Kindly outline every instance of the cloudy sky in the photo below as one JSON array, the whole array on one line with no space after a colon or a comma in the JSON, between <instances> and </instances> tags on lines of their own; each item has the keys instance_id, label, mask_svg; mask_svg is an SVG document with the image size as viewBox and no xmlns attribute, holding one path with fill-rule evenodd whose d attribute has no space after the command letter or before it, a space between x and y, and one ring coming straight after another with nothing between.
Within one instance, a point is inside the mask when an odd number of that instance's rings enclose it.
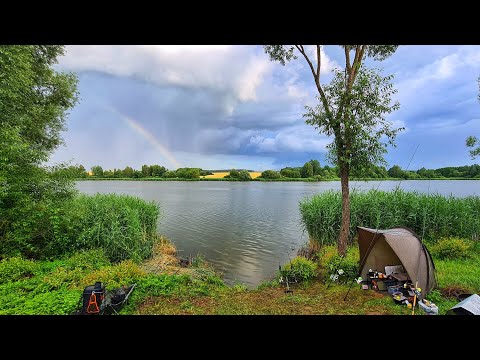
<instances>
[{"instance_id":1,"label":"cloudy sky","mask_svg":"<svg viewBox=\"0 0 480 360\"><path fill-rule=\"evenodd\" d=\"M325 166L325 146L332 141L305 123L302 117L304 105L314 105L316 92L311 74L301 57L285 66L271 62L261 46L201 46L197 45L137 46L78 46L66 46L66 55L60 59L58 69L77 72L79 80L80 102L70 113L64 138L66 143L55 152L50 162L69 161L73 164L83 164L87 169L100 164L104 169L123 168L128 165L138 169L143 164L161 164L172 170L181 167L200 167L206 169L248 168L254 170L277 169L287 166L299 166L309 159L317 159ZM397 138L398 147L389 149L386 159L390 166L396 164L405 169L417 148L409 169L467 165L475 163L469 156L464 140L470 135L480 135L480 104L477 99L478 89L476 80L480 74L480 46L416 46L400 46L394 55L381 63L370 60L367 64L382 67L385 74L395 74L396 99L400 102L400 109L387 117L393 124L407 128ZM343 63L341 48L329 45L323 47L322 83L331 80L331 70Z\"/></svg>"}]
</instances>

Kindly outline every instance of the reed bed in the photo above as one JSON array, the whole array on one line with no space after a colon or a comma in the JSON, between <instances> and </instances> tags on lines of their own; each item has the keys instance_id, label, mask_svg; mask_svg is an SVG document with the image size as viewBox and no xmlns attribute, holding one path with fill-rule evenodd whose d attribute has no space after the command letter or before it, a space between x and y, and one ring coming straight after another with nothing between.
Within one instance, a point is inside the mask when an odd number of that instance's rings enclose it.
<instances>
[{"instance_id":1,"label":"reed bed","mask_svg":"<svg viewBox=\"0 0 480 360\"><path fill-rule=\"evenodd\" d=\"M480 197L476 196L461 198L436 194L426 194L415 192L407 192L399 189L395 191L389 192L372 190L365 192L355 191L351 193L351 220L349 236L349 242L352 243L356 232L356 226L384 229L400 226L411 228L422 238L434 242L440 238L452 236L475 240L480 238ZM337 191L329 191L300 200L300 209L303 225L312 240L316 240L323 245L335 244L341 225L341 193Z\"/></svg>"},{"instance_id":2,"label":"reed bed","mask_svg":"<svg viewBox=\"0 0 480 360\"><path fill-rule=\"evenodd\" d=\"M72 251L91 248L102 248L110 261L117 262L128 259L138 262L153 256L153 246L157 238L157 222L160 212L157 203L149 202L133 196L110 194L98 194L93 196L81 195L74 199L71 210L64 215L70 218L70 224L76 228L76 236L69 239L69 246Z\"/></svg>"}]
</instances>

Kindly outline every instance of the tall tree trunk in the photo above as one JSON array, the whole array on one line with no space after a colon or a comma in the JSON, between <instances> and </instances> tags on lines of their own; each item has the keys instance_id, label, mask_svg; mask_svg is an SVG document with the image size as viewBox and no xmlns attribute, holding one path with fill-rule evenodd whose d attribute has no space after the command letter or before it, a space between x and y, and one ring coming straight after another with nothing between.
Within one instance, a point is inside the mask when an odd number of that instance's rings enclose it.
<instances>
[{"instance_id":1,"label":"tall tree trunk","mask_svg":"<svg viewBox=\"0 0 480 360\"><path fill-rule=\"evenodd\" d=\"M350 208L349 185L349 165L341 161L340 166L341 189L342 191L342 222L337 245L338 253L343 256L346 252L349 232L350 222Z\"/></svg>"}]
</instances>

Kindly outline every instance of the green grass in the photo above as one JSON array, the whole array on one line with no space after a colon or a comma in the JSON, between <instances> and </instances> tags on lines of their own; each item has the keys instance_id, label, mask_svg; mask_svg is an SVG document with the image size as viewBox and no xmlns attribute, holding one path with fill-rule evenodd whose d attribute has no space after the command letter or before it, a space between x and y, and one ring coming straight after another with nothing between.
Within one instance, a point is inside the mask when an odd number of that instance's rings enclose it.
<instances>
[{"instance_id":1,"label":"green grass","mask_svg":"<svg viewBox=\"0 0 480 360\"><path fill-rule=\"evenodd\" d=\"M128 260L117 263L110 262L104 251L100 249L78 252L72 256L52 261L28 261L18 258L0 260L0 314L69 314L73 312L85 286L101 280L110 289L133 283L137 285L127 304L122 310L121 314L337 314L408 315L412 312L404 306L396 305L388 294L361 290L357 283L353 286L347 300L343 301L350 283L329 283L326 279L330 272L327 267L335 256L334 247L322 249L318 262L320 268L316 277L307 283L291 284L294 294L287 294L277 280L269 281L250 291L240 283L228 288L203 261L195 261L196 267L192 273L155 274L144 271L140 265ZM439 287L426 297L439 306L440 314L444 313L459 301L442 295L445 289L455 287L463 288L471 292L480 292L480 253L477 248L469 259L442 260L434 258ZM354 248L350 248L349 253L353 259L359 252ZM417 310L416 314L423 314L422 310Z\"/></svg>"},{"instance_id":2,"label":"green grass","mask_svg":"<svg viewBox=\"0 0 480 360\"><path fill-rule=\"evenodd\" d=\"M414 230L419 236L429 240L435 240L441 237L456 236L469 239L480 239L480 197L472 196L464 198L447 197L436 194L422 194L415 192L408 192L401 190L389 192L371 190L367 192L351 192L351 212L350 241L352 241L356 232L356 226L385 229L397 226L405 226ZM312 239L316 240L323 244L333 244L340 230L341 220L341 193L337 191L328 191L300 201L300 210L303 224Z\"/></svg>"},{"instance_id":3,"label":"green grass","mask_svg":"<svg viewBox=\"0 0 480 360\"><path fill-rule=\"evenodd\" d=\"M137 313L139 308L150 299L156 297L165 297L170 299L212 296L226 287L221 280L207 267L201 264L192 270L191 275L161 274L155 274L144 271L141 266L130 260L126 260L119 263L111 263L102 249L77 252L72 256L52 261L28 261L17 257L0 260L0 314L61 315L72 313L75 309L85 286L92 285L97 281L103 282L109 290L128 284L138 283L122 313Z\"/></svg>"}]
</instances>

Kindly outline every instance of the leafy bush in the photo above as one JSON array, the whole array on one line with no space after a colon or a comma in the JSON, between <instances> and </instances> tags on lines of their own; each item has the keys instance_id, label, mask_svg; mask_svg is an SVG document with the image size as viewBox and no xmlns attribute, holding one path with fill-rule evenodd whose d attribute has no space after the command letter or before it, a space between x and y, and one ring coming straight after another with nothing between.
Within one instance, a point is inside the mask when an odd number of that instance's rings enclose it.
<instances>
[{"instance_id":1,"label":"leafy bush","mask_svg":"<svg viewBox=\"0 0 480 360\"><path fill-rule=\"evenodd\" d=\"M314 278L316 274L317 264L310 260L303 257L298 256L285 265L281 271L281 275L290 279L295 279L298 281L303 281L308 280Z\"/></svg>"},{"instance_id":2,"label":"leafy bush","mask_svg":"<svg viewBox=\"0 0 480 360\"><path fill-rule=\"evenodd\" d=\"M463 259L467 258L471 256L472 245L467 241L463 239L452 237L440 239L437 243L430 247L430 251L434 257L441 259Z\"/></svg>"},{"instance_id":3,"label":"leafy bush","mask_svg":"<svg viewBox=\"0 0 480 360\"><path fill-rule=\"evenodd\" d=\"M34 262L29 260L25 260L19 257L11 257L13 258L4 259L0 261L0 284L12 281L16 281L23 278L33 276L38 269L38 265Z\"/></svg>"},{"instance_id":4,"label":"leafy bush","mask_svg":"<svg viewBox=\"0 0 480 360\"><path fill-rule=\"evenodd\" d=\"M252 179L250 173L246 170L240 170L232 169L229 174L224 177L224 178L239 179L237 180L247 181Z\"/></svg>"},{"instance_id":5,"label":"leafy bush","mask_svg":"<svg viewBox=\"0 0 480 360\"><path fill-rule=\"evenodd\" d=\"M94 284L97 280L108 285L107 288L114 288L133 283L146 276L146 273L139 266L129 259L124 261L112 266L108 266L92 272L83 277L80 284L82 287Z\"/></svg>"},{"instance_id":6,"label":"leafy bush","mask_svg":"<svg viewBox=\"0 0 480 360\"><path fill-rule=\"evenodd\" d=\"M325 268L330 279L340 283L346 283L354 278L358 275L359 255L358 247L351 246L347 248L346 256L343 258L339 255L335 246L324 246L320 252L320 259L321 265Z\"/></svg>"},{"instance_id":7,"label":"leafy bush","mask_svg":"<svg viewBox=\"0 0 480 360\"><path fill-rule=\"evenodd\" d=\"M281 175L288 178L301 178L301 174L300 171L292 169L291 169L285 168L287 169L282 169L280 172Z\"/></svg>"},{"instance_id":8,"label":"leafy bush","mask_svg":"<svg viewBox=\"0 0 480 360\"><path fill-rule=\"evenodd\" d=\"M266 170L264 171L263 171L260 177L264 179L279 179L281 178L281 174L279 172L272 170Z\"/></svg>"},{"instance_id":9,"label":"leafy bush","mask_svg":"<svg viewBox=\"0 0 480 360\"><path fill-rule=\"evenodd\" d=\"M201 169L199 168L180 168L176 170L176 176L180 178L191 179L199 178L201 174Z\"/></svg>"},{"instance_id":10,"label":"leafy bush","mask_svg":"<svg viewBox=\"0 0 480 360\"><path fill-rule=\"evenodd\" d=\"M174 171L167 171L163 173L163 177L166 178L176 178L177 176L176 172Z\"/></svg>"}]
</instances>

